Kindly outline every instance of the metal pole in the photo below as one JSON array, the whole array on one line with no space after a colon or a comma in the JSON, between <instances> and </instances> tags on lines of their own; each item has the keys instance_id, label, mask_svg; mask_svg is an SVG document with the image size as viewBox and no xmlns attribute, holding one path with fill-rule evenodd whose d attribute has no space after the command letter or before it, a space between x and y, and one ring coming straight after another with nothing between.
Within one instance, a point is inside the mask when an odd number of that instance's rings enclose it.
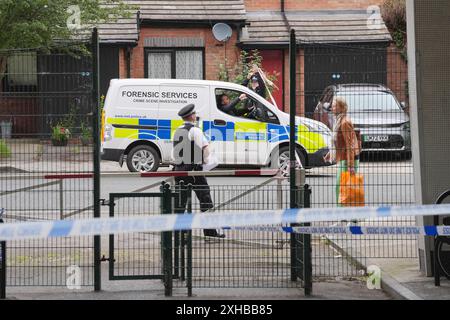
<instances>
[{"instance_id":1,"label":"metal pole","mask_svg":"<svg viewBox=\"0 0 450 320\"><path fill-rule=\"evenodd\" d=\"M303 281L303 259L304 261L303 252L303 248L302 235L293 233L290 234L291 256L291 281L296 281L300 277ZM304 207L304 197L301 195L303 191L303 187L305 180L305 173L304 169L295 169L295 180L297 185L294 188L295 193L294 197L295 207L300 208ZM291 224L292 227L299 226L299 224Z\"/></svg>"},{"instance_id":2,"label":"metal pole","mask_svg":"<svg viewBox=\"0 0 450 320\"><path fill-rule=\"evenodd\" d=\"M63 220L64 218L64 198L63 185L63 181L64 180L60 179L58 185L59 183L59 194L60 200L59 198L60 206L60 220Z\"/></svg>"},{"instance_id":3,"label":"metal pole","mask_svg":"<svg viewBox=\"0 0 450 320\"><path fill-rule=\"evenodd\" d=\"M312 295L312 255L311 238L311 234L303 234L303 270L304 292L306 296ZM311 208L311 190L308 184L304 184L304 208ZM310 223L305 223L304 226L310 226Z\"/></svg>"},{"instance_id":4,"label":"metal pole","mask_svg":"<svg viewBox=\"0 0 450 320\"><path fill-rule=\"evenodd\" d=\"M92 91L93 119L92 123L93 129L93 142L94 146L93 155L93 167L94 179L93 184L94 218L98 218L101 216L100 205L100 134L99 125L100 121L99 102L99 49L98 32L97 28L94 28L92 36L92 66L93 76L92 74L93 87ZM101 239L98 235L94 237L94 291L101 291Z\"/></svg>"},{"instance_id":5,"label":"metal pole","mask_svg":"<svg viewBox=\"0 0 450 320\"><path fill-rule=\"evenodd\" d=\"M172 296L172 283L173 279L172 274L172 232L162 232L163 262L163 272L164 278L165 296ZM162 214L172 214L172 200L170 187L167 183L162 187L163 197L162 202L163 200Z\"/></svg>"},{"instance_id":6,"label":"metal pole","mask_svg":"<svg viewBox=\"0 0 450 320\"><path fill-rule=\"evenodd\" d=\"M191 297L192 295L192 230L188 230L187 233L187 282L188 296ZM188 205L187 209L189 214L192 213L192 184L188 184Z\"/></svg>"},{"instance_id":7,"label":"metal pole","mask_svg":"<svg viewBox=\"0 0 450 320\"><path fill-rule=\"evenodd\" d=\"M5 299L6 297L6 247L6 243L7 242L4 241L0 242L1 251L0 249L0 265L1 263L0 270L0 299Z\"/></svg>"},{"instance_id":8,"label":"metal pole","mask_svg":"<svg viewBox=\"0 0 450 320\"><path fill-rule=\"evenodd\" d=\"M109 237L109 273L110 279L114 274L114 264L115 260L114 243L114 234L110 234ZM114 209L115 205L115 198L111 193L109 196L109 217L113 218L115 213Z\"/></svg>"},{"instance_id":9,"label":"metal pole","mask_svg":"<svg viewBox=\"0 0 450 320\"><path fill-rule=\"evenodd\" d=\"M4 241L0 242L0 299L5 299L6 297L6 243L7 242ZM3 211L3 208L0 212L0 223L3 223L2 215Z\"/></svg>"},{"instance_id":10,"label":"metal pole","mask_svg":"<svg viewBox=\"0 0 450 320\"><path fill-rule=\"evenodd\" d=\"M290 37L290 100L290 138L289 142L290 150L290 208L296 208L295 199L296 188L295 173L295 167L296 160L295 151L295 144L296 128L295 124L296 106L296 55L297 51L295 30L291 28Z\"/></svg>"},{"instance_id":11,"label":"metal pole","mask_svg":"<svg viewBox=\"0 0 450 320\"><path fill-rule=\"evenodd\" d=\"M296 128L295 124L296 106L296 41L295 30L291 28L290 35L290 44L289 48L290 60L290 122L290 138L289 142L290 150L289 172L290 190L290 208L297 208L296 198L297 188L296 184L295 169L296 158L295 155L295 134ZM291 233L290 239L291 251L290 249L291 257L291 281L296 281L297 277L296 262L297 264L296 243L296 235Z\"/></svg>"},{"instance_id":12,"label":"metal pole","mask_svg":"<svg viewBox=\"0 0 450 320\"><path fill-rule=\"evenodd\" d=\"M277 209L279 210L283 209L283 195L282 184L282 180L283 179L279 178L277 180Z\"/></svg>"}]
</instances>

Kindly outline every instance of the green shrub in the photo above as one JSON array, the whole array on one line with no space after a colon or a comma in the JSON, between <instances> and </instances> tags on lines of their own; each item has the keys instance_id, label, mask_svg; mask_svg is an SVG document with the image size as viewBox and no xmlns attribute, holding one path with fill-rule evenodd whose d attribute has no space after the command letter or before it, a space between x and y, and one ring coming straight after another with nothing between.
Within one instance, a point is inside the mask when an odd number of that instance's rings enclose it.
<instances>
[{"instance_id":1,"label":"green shrub","mask_svg":"<svg viewBox=\"0 0 450 320\"><path fill-rule=\"evenodd\" d=\"M52 127L52 137L51 135L52 140L57 141L67 141L70 137L70 133L69 129L66 128L60 124L58 124L54 127Z\"/></svg>"},{"instance_id":2,"label":"green shrub","mask_svg":"<svg viewBox=\"0 0 450 320\"><path fill-rule=\"evenodd\" d=\"M252 69L254 64L255 66L262 67L263 58L260 53L257 49L248 52L244 50L241 51L238 59L234 65L230 66L226 63L224 65L223 63L219 64L218 81L230 82L241 84L246 79L248 74ZM276 81L280 74L274 71L275 72L266 72L266 76L272 83ZM268 84L267 85L267 89L271 94L275 88Z\"/></svg>"}]
</instances>

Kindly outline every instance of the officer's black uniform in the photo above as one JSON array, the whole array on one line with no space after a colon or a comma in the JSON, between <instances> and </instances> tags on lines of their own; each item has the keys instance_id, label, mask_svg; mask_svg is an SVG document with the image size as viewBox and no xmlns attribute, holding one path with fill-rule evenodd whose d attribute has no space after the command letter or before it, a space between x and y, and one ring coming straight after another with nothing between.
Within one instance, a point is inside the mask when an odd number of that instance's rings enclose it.
<instances>
[{"instance_id":1,"label":"officer's black uniform","mask_svg":"<svg viewBox=\"0 0 450 320\"><path fill-rule=\"evenodd\" d=\"M254 74L253 75L251 78L252 81L257 81L259 85L254 91L259 95L265 99L266 99L266 86L260 74L258 72ZM250 81L251 80L246 78L243 82L242 85L246 87L247 87Z\"/></svg>"},{"instance_id":2,"label":"officer's black uniform","mask_svg":"<svg viewBox=\"0 0 450 320\"><path fill-rule=\"evenodd\" d=\"M173 141L174 147L174 161L175 159L174 171L203 171L203 152L202 148L196 145L193 139L191 142L189 139L189 131L194 128L194 123L185 122L183 126L179 127L175 132ZM192 184L195 193L200 202L200 208L202 212L206 211L213 208L213 204L210 192L210 188L205 177L203 176L175 177L175 181L178 187L183 180L185 185ZM186 192L181 192L180 202L175 211L177 213L182 213L185 211L187 200L187 196ZM191 104L182 108L178 114L180 117L184 118L194 113L195 105ZM215 229L204 229L204 235L214 237L224 237L224 235L220 234L219 235Z\"/></svg>"}]
</instances>

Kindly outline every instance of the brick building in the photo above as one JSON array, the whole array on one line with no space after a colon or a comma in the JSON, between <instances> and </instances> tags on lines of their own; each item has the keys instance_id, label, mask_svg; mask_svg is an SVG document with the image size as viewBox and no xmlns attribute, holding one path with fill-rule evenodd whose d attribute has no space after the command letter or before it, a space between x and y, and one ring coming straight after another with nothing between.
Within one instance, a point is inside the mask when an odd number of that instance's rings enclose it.
<instances>
[{"instance_id":1,"label":"brick building","mask_svg":"<svg viewBox=\"0 0 450 320\"><path fill-rule=\"evenodd\" d=\"M373 6L380 5L383 0L203 0L157 0L127 0L140 8L135 17L102 27L100 31L102 43L102 93L106 92L110 78L121 77L146 78L200 78L214 80L218 78L220 64L227 62L228 66L234 65L241 49L259 49L263 58L263 66L266 71L279 73L276 85L280 88L273 93L279 109L287 110L289 105L289 66L288 51L289 29L295 29L299 43L298 64L298 114L311 113L322 90L331 83L366 82L382 83L393 89L401 101L405 100L406 65L393 50L392 39L382 19L377 28L371 27L370 23L377 22ZM214 39L211 27L218 22L226 23L233 28L233 36L225 44Z\"/></svg>"}]
</instances>

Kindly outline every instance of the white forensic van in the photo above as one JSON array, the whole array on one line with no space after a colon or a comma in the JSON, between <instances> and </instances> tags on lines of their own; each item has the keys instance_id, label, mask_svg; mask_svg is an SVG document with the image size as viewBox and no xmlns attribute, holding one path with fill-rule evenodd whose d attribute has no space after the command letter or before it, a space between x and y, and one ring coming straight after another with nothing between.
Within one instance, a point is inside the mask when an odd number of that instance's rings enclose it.
<instances>
[{"instance_id":1,"label":"white forensic van","mask_svg":"<svg viewBox=\"0 0 450 320\"><path fill-rule=\"evenodd\" d=\"M121 166L125 161L130 172L143 172L156 171L160 165L170 165L173 144L172 140L174 132L183 122L177 115L178 111L187 104L195 104L198 120L197 124L209 139L220 165L235 166L270 166L287 168L289 156L289 115L281 111L266 100L244 86L226 82L194 80L146 79L113 79L110 84L102 114L102 160L118 161ZM323 123L306 118L296 117L296 137L298 158L304 167L313 167L330 165L324 161L324 156L330 151L331 132ZM236 110L247 110L249 105L257 107L257 116L237 112L230 114L221 111L221 99L224 94L232 100L244 93L248 98L236 105Z\"/></svg>"}]
</instances>

